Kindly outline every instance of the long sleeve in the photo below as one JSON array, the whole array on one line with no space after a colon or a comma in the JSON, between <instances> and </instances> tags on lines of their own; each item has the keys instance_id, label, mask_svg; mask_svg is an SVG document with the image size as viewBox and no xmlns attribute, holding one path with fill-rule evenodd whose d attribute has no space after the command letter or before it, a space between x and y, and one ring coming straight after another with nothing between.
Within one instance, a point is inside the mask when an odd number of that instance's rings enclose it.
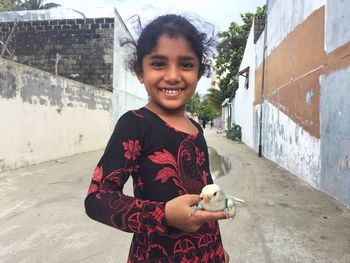
<instances>
[{"instance_id":1,"label":"long sleeve","mask_svg":"<svg viewBox=\"0 0 350 263\"><path fill-rule=\"evenodd\" d=\"M123 189L124 185L130 176L138 171L139 167L140 158L143 148L144 130L142 117L132 112L128 112L120 118L108 143L105 151L94 172L85 202L85 207L87 215L92 219L127 232L140 233L151 233L153 232L166 233L167 229L165 222L165 203L139 199L134 197L123 195Z\"/></svg>"}]
</instances>

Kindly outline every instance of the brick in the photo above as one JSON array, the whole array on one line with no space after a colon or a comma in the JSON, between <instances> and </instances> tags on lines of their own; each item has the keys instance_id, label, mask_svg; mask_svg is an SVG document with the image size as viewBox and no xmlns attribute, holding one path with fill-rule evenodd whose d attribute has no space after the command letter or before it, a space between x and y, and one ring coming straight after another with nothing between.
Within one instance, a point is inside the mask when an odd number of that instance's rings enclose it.
<instances>
[{"instance_id":1,"label":"brick","mask_svg":"<svg viewBox=\"0 0 350 263\"><path fill-rule=\"evenodd\" d=\"M76 23L75 19L69 19L68 21L67 19L67 24L71 25L75 25Z\"/></svg>"},{"instance_id":2,"label":"brick","mask_svg":"<svg viewBox=\"0 0 350 263\"><path fill-rule=\"evenodd\" d=\"M105 23L110 23L114 24L114 18L105 18Z\"/></svg>"},{"instance_id":3,"label":"brick","mask_svg":"<svg viewBox=\"0 0 350 263\"><path fill-rule=\"evenodd\" d=\"M58 25L59 23L59 21L57 20L50 20L49 24L52 25Z\"/></svg>"},{"instance_id":4,"label":"brick","mask_svg":"<svg viewBox=\"0 0 350 263\"><path fill-rule=\"evenodd\" d=\"M76 24L85 24L85 20L83 19L76 19Z\"/></svg>"},{"instance_id":5,"label":"brick","mask_svg":"<svg viewBox=\"0 0 350 263\"><path fill-rule=\"evenodd\" d=\"M105 19L103 18L97 18L96 20L95 18L96 23L102 23L100 24L105 23Z\"/></svg>"},{"instance_id":6,"label":"brick","mask_svg":"<svg viewBox=\"0 0 350 263\"><path fill-rule=\"evenodd\" d=\"M86 24L94 24L95 23L95 19L86 19Z\"/></svg>"}]
</instances>

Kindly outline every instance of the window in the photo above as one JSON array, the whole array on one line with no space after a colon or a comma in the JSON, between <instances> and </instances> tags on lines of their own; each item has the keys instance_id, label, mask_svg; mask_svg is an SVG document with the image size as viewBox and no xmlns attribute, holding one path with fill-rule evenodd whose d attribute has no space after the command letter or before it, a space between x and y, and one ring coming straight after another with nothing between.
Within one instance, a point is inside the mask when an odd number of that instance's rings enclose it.
<instances>
[{"instance_id":1,"label":"window","mask_svg":"<svg viewBox=\"0 0 350 263\"><path fill-rule=\"evenodd\" d=\"M244 86L246 90L247 89L249 88L249 66L239 72L239 75L245 77L245 82Z\"/></svg>"}]
</instances>

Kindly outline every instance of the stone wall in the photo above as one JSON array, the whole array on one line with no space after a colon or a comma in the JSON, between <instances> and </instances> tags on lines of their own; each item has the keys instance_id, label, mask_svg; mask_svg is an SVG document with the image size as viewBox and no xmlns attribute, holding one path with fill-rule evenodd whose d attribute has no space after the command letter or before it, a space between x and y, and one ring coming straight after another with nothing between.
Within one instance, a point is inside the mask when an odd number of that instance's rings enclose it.
<instances>
[{"instance_id":1,"label":"stone wall","mask_svg":"<svg viewBox=\"0 0 350 263\"><path fill-rule=\"evenodd\" d=\"M0 22L0 40L5 43L13 27L15 26L14 32L7 47L11 54L5 51L4 58L10 58L19 63L24 64L87 84L106 89L112 91L113 67L113 50L114 18L89 18L87 19L60 19L28 21L21 21L16 24L13 22ZM2 46L0 46L0 51L2 50Z\"/></svg>"}]
</instances>

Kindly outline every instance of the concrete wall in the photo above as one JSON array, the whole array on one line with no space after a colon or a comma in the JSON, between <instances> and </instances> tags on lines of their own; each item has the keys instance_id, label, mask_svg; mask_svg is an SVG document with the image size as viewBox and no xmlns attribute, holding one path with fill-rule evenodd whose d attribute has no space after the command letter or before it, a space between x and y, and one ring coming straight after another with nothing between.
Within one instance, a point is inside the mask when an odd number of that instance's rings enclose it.
<instances>
[{"instance_id":1,"label":"concrete wall","mask_svg":"<svg viewBox=\"0 0 350 263\"><path fill-rule=\"evenodd\" d=\"M255 62L246 60L242 62L242 69L248 65L255 68L255 97L253 103L249 103L249 93L243 96L242 83L240 83L240 95L236 97L236 104L248 103L253 110L253 119L251 128L253 135L253 148L258 149L260 132L258 125L261 106L263 116L262 137L263 155L290 171L315 187L333 196L350 207L350 115L349 100L350 32L347 26L350 22L350 2L341 0L329 1L282 1L269 0L267 29L265 70L263 73L263 57L264 33L255 45ZM253 52L254 44L250 43L245 52ZM247 108L236 107L237 112L247 112Z\"/></svg>"},{"instance_id":2,"label":"concrete wall","mask_svg":"<svg viewBox=\"0 0 350 263\"><path fill-rule=\"evenodd\" d=\"M61 77L4 59L0 59L0 111L1 117L0 128L1 132L0 141L0 172L30 165L104 147L111 131L111 92L66 79Z\"/></svg>"}]
</instances>

